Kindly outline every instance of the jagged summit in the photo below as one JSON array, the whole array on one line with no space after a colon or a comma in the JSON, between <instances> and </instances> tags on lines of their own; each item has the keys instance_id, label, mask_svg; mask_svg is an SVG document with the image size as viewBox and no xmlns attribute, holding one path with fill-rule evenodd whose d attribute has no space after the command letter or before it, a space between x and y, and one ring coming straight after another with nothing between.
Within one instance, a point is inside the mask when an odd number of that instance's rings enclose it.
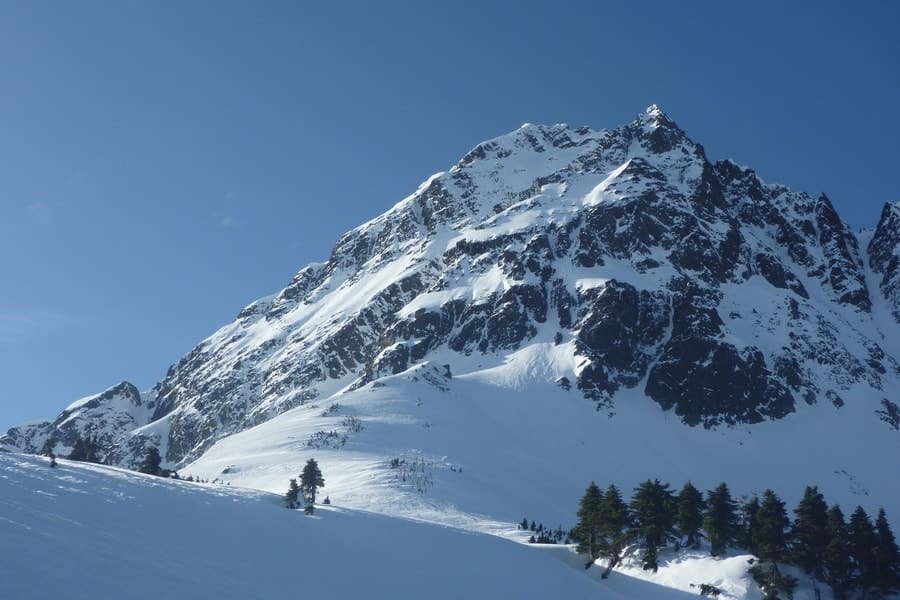
<instances>
[{"instance_id":1,"label":"jagged summit","mask_svg":"<svg viewBox=\"0 0 900 600\"><path fill-rule=\"evenodd\" d=\"M675 123L668 116L656 103L650 105L641 113L637 116L637 122L645 126L654 128L664 126L675 126Z\"/></svg>"},{"instance_id":2,"label":"jagged summit","mask_svg":"<svg viewBox=\"0 0 900 600\"><path fill-rule=\"evenodd\" d=\"M446 172L435 174L387 212L340 237L326 261L304 266L283 290L256 301L170 368L164 380L142 395L126 389L131 404L105 399L77 418L15 428L2 438L3 444L29 452L50 446L63 453L75 436L101 431L107 462L132 466L148 444L159 445L170 465L183 465L203 455L216 441L268 421L292 409L312 406L404 373L445 386L446 374L519 386L559 385L603 414L613 414L623 395L636 394L684 424L709 428L735 427L782 419L814 406L816 411L859 410L877 426L899 382L898 310L897 209L888 209L865 250L825 196L816 199L777 185L767 185L754 172L727 161L711 163L702 149L654 104L633 122L615 129L529 125L477 145Z\"/></svg>"}]
</instances>

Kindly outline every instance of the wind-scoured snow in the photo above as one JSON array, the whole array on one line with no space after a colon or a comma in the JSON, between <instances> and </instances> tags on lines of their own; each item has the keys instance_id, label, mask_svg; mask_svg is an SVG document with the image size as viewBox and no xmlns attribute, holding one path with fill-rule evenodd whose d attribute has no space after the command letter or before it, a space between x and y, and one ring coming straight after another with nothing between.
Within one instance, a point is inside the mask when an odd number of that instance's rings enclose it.
<instances>
[{"instance_id":1,"label":"wind-scoured snow","mask_svg":"<svg viewBox=\"0 0 900 600\"><path fill-rule=\"evenodd\" d=\"M605 586L543 551L486 535L471 535L447 528L335 507L320 507L313 518L284 508L279 497L263 492L220 485L176 482L111 468L62 461L52 470L43 458L0 453L0 592L5 599L32 600L61 597L77 600L188 598L244 599L291 596L327 598L388 597L398 599L518 598L545 597L617 599L632 598L683 599L683 593L623 576Z\"/></svg>"}]
</instances>

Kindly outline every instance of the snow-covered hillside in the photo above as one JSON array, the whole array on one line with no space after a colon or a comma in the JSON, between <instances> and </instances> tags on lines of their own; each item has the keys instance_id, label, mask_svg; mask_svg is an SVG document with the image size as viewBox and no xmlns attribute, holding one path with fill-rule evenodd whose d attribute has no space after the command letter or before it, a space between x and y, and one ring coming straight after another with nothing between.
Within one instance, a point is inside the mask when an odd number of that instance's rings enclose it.
<instances>
[{"instance_id":1,"label":"snow-covered hillside","mask_svg":"<svg viewBox=\"0 0 900 600\"><path fill-rule=\"evenodd\" d=\"M41 600L58 597L76 600L188 598L244 599L282 597L432 599L483 598L684 598L688 595L624 576L601 583L567 564L566 553L516 544L492 536L466 534L456 530L334 507L321 507L314 518L283 508L278 497L261 492L218 485L205 485L171 481L111 468L64 462L52 470L44 458L0 453L0 595L13 600Z\"/></svg>"},{"instance_id":2,"label":"snow-covered hillside","mask_svg":"<svg viewBox=\"0 0 900 600\"><path fill-rule=\"evenodd\" d=\"M887 474L896 456L896 431L871 427L870 416L860 411L816 412L816 407L801 407L799 413L783 420L719 430L685 427L640 394L622 395L614 416L601 415L578 394L528 382L540 370L550 368L542 362L550 349L515 352L504 364L484 364L465 375L446 380L428 365L291 411L247 431L223 439L181 472L209 479L218 478L244 486L281 493L310 457L317 458L329 480L325 492L343 505L509 536L523 516L567 529L574 524L577 501L589 481L617 485L627 491L648 478L659 478L677 487L689 480L702 489L710 489L725 480L737 496L752 496L772 487L792 507L799 501L805 485L818 485L828 500L850 509L859 504L872 513L883 505L890 515L900 515L900 480ZM393 458L403 460L410 468L391 467Z\"/></svg>"}]
</instances>

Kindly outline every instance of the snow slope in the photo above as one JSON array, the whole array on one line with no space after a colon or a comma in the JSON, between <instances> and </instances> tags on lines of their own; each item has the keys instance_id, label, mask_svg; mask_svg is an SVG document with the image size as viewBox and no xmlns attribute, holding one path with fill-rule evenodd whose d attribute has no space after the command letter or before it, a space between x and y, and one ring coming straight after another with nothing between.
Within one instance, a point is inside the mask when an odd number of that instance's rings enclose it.
<instances>
[{"instance_id":1,"label":"snow slope","mask_svg":"<svg viewBox=\"0 0 900 600\"><path fill-rule=\"evenodd\" d=\"M627 496L641 481L658 477L677 489L689 479L702 491L726 480L736 497L758 494L772 488L793 508L807 485L818 485L828 501L840 503L847 512L859 504L872 514L883 505L889 516L900 515L900 481L885 469L895 457L897 433L886 428L872 429L870 416L862 411L823 412L809 406L782 420L717 430L684 427L641 394L620 395L614 414L599 413L574 390L567 392L552 384L534 384L534 375L557 365L545 362L550 350L530 347L500 361L474 357L483 367L448 379L428 364L313 404L299 407L256 427L219 441L198 460L184 467L181 472L280 493L311 456L321 464L328 483L324 492L343 505L512 537L523 515L552 527L572 527L578 499L589 481L618 485ZM396 457L419 469L403 480L404 471L390 466ZM340 432L333 444L315 442L318 432ZM344 424L349 418L358 419L361 430L353 433Z\"/></svg>"},{"instance_id":2,"label":"snow slope","mask_svg":"<svg viewBox=\"0 0 900 600\"><path fill-rule=\"evenodd\" d=\"M24 600L64 597L74 600L189 598L235 599L289 597L430 599L485 598L687 598L686 594L623 576L601 583L566 564L566 556L488 536L467 534L451 529L335 507L319 509L315 518L282 508L276 495L220 485L203 485L159 479L113 468L60 461L58 468L50 469L46 459L0 452L0 592L5 599Z\"/></svg>"}]
</instances>

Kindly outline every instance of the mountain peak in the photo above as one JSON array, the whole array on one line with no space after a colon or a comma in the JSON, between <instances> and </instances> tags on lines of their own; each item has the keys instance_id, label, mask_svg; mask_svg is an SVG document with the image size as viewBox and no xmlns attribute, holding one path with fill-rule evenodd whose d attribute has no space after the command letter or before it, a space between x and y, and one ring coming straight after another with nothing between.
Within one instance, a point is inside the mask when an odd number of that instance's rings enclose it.
<instances>
[{"instance_id":1,"label":"mountain peak","mask_svg":"<svg viewBox=\"0 0 900 600\"><path fill-rule=\"evenodd\" d=\"M657 104L653 103L646 108L644 112L648 115L655 118L667 116Z\"/></svg>"},{"instance_id":2,"label":"mountain peak","mask_svg":"<svg viewBox=\"0 0 900 600\"><path fill-rule=\"evenodd\" d=\"M649 143L648 148L653 153L667 153L686 141L690 141L684 131L656 104L651 104L644 112L639 114L630 127L637 130L638 136L644 139Z\"/></svg>"},{"instance_id":3,"label":"mountain peak","mask_svg":"<svg viewBox=\"0 0 900 600\"><path fill-rule=\"evenodd\" d=\"M659 127L676 127L674 121L655 103L648 106L643 113L638 115L637 122L651 129L655 129Z\"/></svg>"}]
</instances>

